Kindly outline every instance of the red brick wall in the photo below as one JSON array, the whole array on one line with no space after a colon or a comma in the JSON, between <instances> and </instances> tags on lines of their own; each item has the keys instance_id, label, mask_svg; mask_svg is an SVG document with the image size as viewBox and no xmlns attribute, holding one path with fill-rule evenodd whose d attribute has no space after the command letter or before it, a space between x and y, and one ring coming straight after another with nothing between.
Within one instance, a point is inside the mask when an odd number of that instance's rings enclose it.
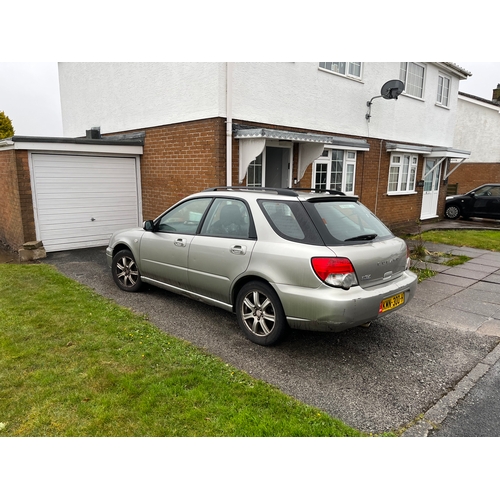
<instances>
[{"instance_id":1,"label":"red brick wall","mask_svg":"<svg viewBox=\"0 0 500 500\"><path fill-rule=\"evenodd\" d=\"M386 141L374 139L367 139L370 145L370 151L357 153L355 185L355 194L359 197L360 201L379 217L385 224L392 228L396 228L413 224L420 219L422 200L422 188L416 187L417 194L389 196L387 192L390 160L391 154L386 151ZM308 167L299 187L311 187L312 168ZM437 214L443 213L446 189L441 188ZM423 158L420 156L417 171L417 181L422 178ZM294 165L294 174L298 168Z\"/></svg>"},{"instance_id":2,"label":"red brick wall","mask_svg":"<svg viewBox=\"0 0 500 500\"><path fill-rule=\"evenodd\" d=\"M454 184L458 183L458 194L463 194L483 184L492 183L500 183L500 163L468 163L464 162L452 173L448 180L449 184ZM449 170L453 169L454 164L450 164Z\"/></svg>"},{"instance_id":3,"label":"red brick wall","mask_svg":"<svg viewBox=\"0 0 500 500\"><path fill-rule=\"evenodd\" d=\"M143 215L145 219L154 218L171 205L188 195L206 188L226 184L226 153L225 118L220 118L210 119L163 126L146 130L144 154L141 160ZM387 191L390 157L386 150L386 142L378 139L367 139L370 145L370 151L357 153L355 194L360 197L360 201L376 214L382 221L392 228L414 224L420 217L422 198L422 188L416 188L417 194L393 196L388 196ZM232 184L238 186L239 141L233 137L232 142L233 155L232 160ZM309 188L311 184L312 168L309 166L297 187ZM298 167L298 144L294 144L292 177L297 177ZM446 188L441 186L438 210L439 216L443 213ZM281 128L273 125L247 122L238 122L238 124L270 128ZM417 172L417 181L422 178L423 158L420 156ZM299 132L315 132L303 129L293 129Z\"/></svg>"},{"instance_id":4,"label":"red brick wall","mask_svg":"<svg viewBox=\"0 0 500 500\"><path fill-rule=\"evenodd\" d=\"M154 218L170 206L184 197L206 188L226 184L225 177L225 151L226 147L225 132L225 119L217 118L163 126L146 130L144 153L141 159L141 177L142 187L143 217L147 219Z\"/></svg>"},{"instance_id":5,"label":"red brick wall","mask_svg":"<svg viewBox=\"0 0 500 500\"><path fill-rule=\"evenodd\" d=\"M386 141L369 139L370 151L364 153L361 164L361 169L357 171L362 177L357 184L360 201L372 211L389 227L394 228L415 223L420 218L422 199L421 200L422 189L416 187L417 194L390 195L387 194L391 153L386 151ZM417 183L422 177L423 159L419 157L416 177Z\"/></svg>"},{"instance_id":6,"label":"red brick wall","mask_svg":"<svg viewBox=\"0 0 500 500\"><path fill-rule=\"evenodd\" d=\"M9 151L0 151L0 240L15 250L27 241L35 240L35 228L27 151L7 150Z\"/></svg>"},{"instance_id":7,"label":"red brick wall","mask_svg":"<svg viewBox=\"0 0 500 500\"><path fill-rule=\"evenodd\" d=\"M28 151L16 151L16 162L18 177L19 194L21 205L21 214L24 231L24 242L36 240L36 235L34 213L33 198L30 179L30 173L28 159Z\"/></svg>"}]
</instances>

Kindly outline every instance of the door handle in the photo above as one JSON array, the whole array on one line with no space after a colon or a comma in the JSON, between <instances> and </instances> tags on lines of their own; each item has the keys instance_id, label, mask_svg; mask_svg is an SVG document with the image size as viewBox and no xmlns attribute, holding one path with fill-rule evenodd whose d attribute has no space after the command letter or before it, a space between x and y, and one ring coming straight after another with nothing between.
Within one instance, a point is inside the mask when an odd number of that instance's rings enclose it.
<instances>
[{"instance_id":1,"label":"door handle","mask_svg":"<svg viewBox=\"0 0 500 500\"><path fill-rule=\"evenodd\" d=\"M230 248L230 252L233 254L238 255L245 255L247 250L246 246L242 245L234 245Z\"/></svg>"},{"instance_id":2,"label":"door handle","mask_svg":"<svg viewBox=\"0 0 500 500\"><path fill-rule=\"evenodd\" d=\"M178 247L185 247L186 245L186 240L187 239L179 238L178 239L174 241L174 245Z\"/></svg>"}]
</instances>

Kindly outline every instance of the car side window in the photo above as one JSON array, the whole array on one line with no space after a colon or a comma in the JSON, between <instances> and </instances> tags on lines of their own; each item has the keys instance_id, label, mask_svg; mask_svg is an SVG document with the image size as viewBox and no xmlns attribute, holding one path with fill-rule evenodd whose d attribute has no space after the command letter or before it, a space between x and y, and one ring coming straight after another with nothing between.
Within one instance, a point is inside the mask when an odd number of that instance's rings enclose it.
<instances>
[{"instance_id":1,"label":"car side window","mask_svg":"<svg viewBox=\"0 0 500 500\"><path fill-rule=\"evenodd\" d=\"M483 186L482 188L478 189L474 192L475 194L475 196L491 196L491 191L492 187L490 186Z\"/></svg>"},{"instance_id":2,"label":"car side window","mask_svg":"<svg viewBox=\"0 0 500 500\"><path fill-rule=\"evenodd\" d=\"M294 201L260 200L258 202L266 218L275 232L282 238L307 244L322 244L322 240L312 224L310 219L300 202Z\"/></svg>"},{"instance_id":3,"label":"car side window","mask_svg":"<svg viewBox=\"0 0 500 500\"><path fill-rule=\"evenodd\" d=\"M192 234L196 234L197 231L204 214L211 202L213 198L202 198L189 200L175 207L159 218L156 224L156 232Z\"/></svg>"},{"instance_id":4,"label":"car side window","mask_svg":"<svg viewBox=\"0 0 500 500\"><path fill-rule=\"evenodd\" d=\"M262 205L266 213L279 232L288 237L297 240L304 240L305 235L290 207L287 203L273 202L263 202Z\"/></svg>"},{"instance_id":5,"label":"car side window","mask_svg":"<svg viewBox=\"0 0 500 500\"><path fill-rule=\"evenodd\" d=\"M249 238L250 230L250 219L247 207L242 201L233 199L220 198L215 200L208 213L200 234L210 236L241 238Z\"/></svg>"}]
</instances>

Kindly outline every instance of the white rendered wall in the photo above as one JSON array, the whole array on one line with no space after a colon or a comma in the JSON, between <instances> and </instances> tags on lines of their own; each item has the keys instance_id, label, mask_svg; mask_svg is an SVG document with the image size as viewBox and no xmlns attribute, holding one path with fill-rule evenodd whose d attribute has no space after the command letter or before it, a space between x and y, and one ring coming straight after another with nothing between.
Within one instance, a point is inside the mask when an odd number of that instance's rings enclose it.
<instances>
[{"instance_id":1,"label":"white rendered wall","mask_svg":"<svg viewBox=\"0 0 500 500\"><path fill-rule=\"evenodd\" d=\"M458 96L458 104L457 121L454 142L454 148L471 151L471 157L465 162L470 163L480 162L495 163L500 162L500 107L495 106L462 96Z\"/></svg>"},{"instance_id":2,"label":"white rendered wall","mask_svg":"<svg viewBox=\"0 0 500 500\"><path fill-rule=\"evenodd\" d=\"M386 81L399 78L399 63L364 63L361 82L320 70L318 62L272 63L233 63L233 119L349 135L440 146L452 146L459 79L448 73L452 83L450 106L446 109L436 105L438 66L426 62L425 99L417 99L403 95L397 100L374 99L370 123L366 121L367 101L380 94L380 89ZM64 135L69 136L82 136L89 127L100 126L103 133L122 131L225 115L226 63L59 63Z\"/></svg>"},{"instance_id":3,"label":"white rendered wall","mask_svg":"<svg viewBox=\"0 0 500 500\"><path fill-rule=\"evenodd\" d=\"M100 126L102 133L118 132L223 115L225 109L225 65L210 63L59 63L59 74L64 135L70 137L85 136L85 131L95 126Z\"/></svg>"},{"instance_id":4,"label":"white rendered wall","mask_svg":"<svg viewBox=\"0 0 500 500\"><path fill-rule=\"evenodd\" d=\"M372 104L372 114L369 124L365 118L368 109L366 104L372 97L380 95L381 86L388 80L399 79L399 63L364 63L361 82L320 70L317 62L307 63L238 63L234 65L234 92L233 115L234 119L243 119L261 122L357 136L382 138L393 141L422 143L439 146L452 146L458 88L458 78L449 75L452 81L451 98L449 109L436 106L438 67L426 63L425 95L423 100L402 95L397 100L375 99Z\"/></svg>"}]
</instances>

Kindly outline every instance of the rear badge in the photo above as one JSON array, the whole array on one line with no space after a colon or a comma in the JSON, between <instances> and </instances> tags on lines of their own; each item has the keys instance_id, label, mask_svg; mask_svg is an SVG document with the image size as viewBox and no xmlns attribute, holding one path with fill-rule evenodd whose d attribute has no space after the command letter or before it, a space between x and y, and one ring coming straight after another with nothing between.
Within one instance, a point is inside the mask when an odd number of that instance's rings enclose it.
<instances>
[{"instance_id":1,"label":"rear badge","mask_svg":"<svg viewBox=\"0 0 500 500\"><path fill-rule=\"evenodd\" d=\"M367 274L369 275L365 275L361 277L361 280L367 280L371 279L371 274Z\"/></svg>"}]
</instances>

